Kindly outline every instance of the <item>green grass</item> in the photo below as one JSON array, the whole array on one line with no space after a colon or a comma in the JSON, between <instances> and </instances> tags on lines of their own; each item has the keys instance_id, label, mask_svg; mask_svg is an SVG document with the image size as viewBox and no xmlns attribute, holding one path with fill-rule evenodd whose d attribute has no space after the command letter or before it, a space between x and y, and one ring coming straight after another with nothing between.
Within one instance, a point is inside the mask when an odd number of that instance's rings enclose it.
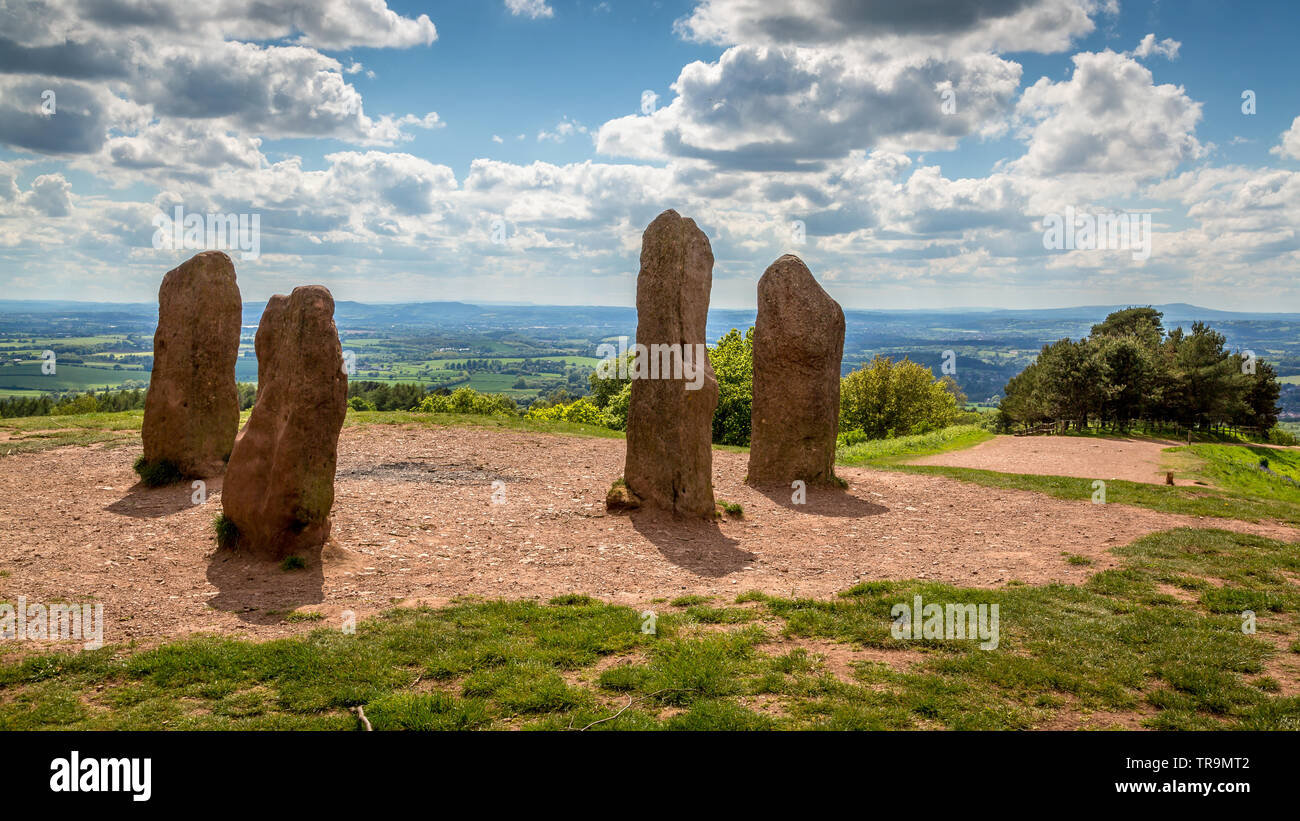
<instances>
[{"instance_id":1,"label":"green grass","mask_svg":"<svg viewBox=\"0 0 1300 821\"><path fill-rule=\"evenodd\" d=\"M0 418L0 430L10 435L9 439L0 441L0 457L42 451L65 446L85 446L102 443L119 444L139 441L138 433L142 426L143 410L108 413L97 413L77 415Z\"/></svg>"},{"instance_id":2,"label":"green grass","mask_svg":"<svg viewBox=\"0 0 1300 821\"><path fill-rule=\"evenodd\" d=\"M1188 515L1256 521L1272 519L1300 526L1300 488L1255 469L1261 458L1268 458L1271 470L1300 481L1300 451L1248 445L1200 443L1189 446L1168 448L1167 453L1191 457L1197 474L1216 487L1167 486L1116 480L1106 481L1106 503L1123 504ZM926 455L970 447L993 436L976 425L950 427L927 434L866 442L837 449L837 464L880 468L945 476L990 487L1033 491L1064 499L1089 500L1093 497L1092 479L1005 473L961 467L908 465L903 462ZM1078 435L1115 436L1119 434L1092 431Z\"/></svg>"},{"instance_id":3,"label":"green grass","mask_svg":"<svg viewBox=\"0 0 1300 821\"><path fill-rule=\"evenodd\" d=\"M141 483L147 487L158 487L178 483L184 478L178 466L171 461L165 460L150 463L142 453L134 463L133 468L140 478Z\"/></svg>"},{"instance_id":4,"label":"green grass","mask_svg":"<svg viewBox=\"0 0 1300 821\"><path fill-rule=\"evenodd\" d=\"M143 409L125 411L53 416L54 415L24 417L0 418L0 430L21 433L75 429L107 432L140 431L143 424Z\"/></svg>"},{"instance_id":5,"label":"green grass","mask_svg":"<svg viewBox=\"0 0 1300 821\"><path fill-rule=\"evenodd\" d=\"M1233 493L1256 498L1273 499L1300 505L1300 450L1295 450L1243 445L1195 444L1190 447L1170 448L1171 453L1190 452L1204 462L1197 470L1217 487ZM1279 476L1273 476L1259 469L1262 460L1267 460L1267 467ZM1290 483L1279 477L1284 476L1299 484Z\"/></svg>"},{"instance_id":6,"label":"green grass","mask_svg":"<svg viewBox=\"0 0 1300 821\"><path fill-rule=\"evenodd\" d=\"M1300 589L1288 579L1300 572L1297 545L1221 531L1183 529L1155 534L1113 551L1123 565L1094 574L1085 584L969 589L916 580L865 582L830 600L794 599L747 592L736 606L708 606L691 598L686 611L659 614L656 634L643 633L637 609L603 603L575 593L551 603L464 600L442 608L396 609L360 623L352 635L327 624L297 637L261 642L202 636L143 650L119 646L77 653L32 653L0 666L0 729L356 729L350 708L361 704L375 729L1024 729L1045 726L1064 716L1122 717L1159 729L1300 729L1300 697L1280 695L1277 647L1300 646ZM929 603L998 604L999 647L981 651L976 642L944 639L902 640L891 637L891 607L918 594ZM1241 631L1243 609L1256 611L1259 635ZM821 648L839 645L848 656L832 667ZM903 653L907 664L876 662L882 650Z\"/></svg>"},{"instance_id":7,"label":"green grass","mask_svg":"<svg viewBox=\"0 0 1300 821\"><path fill-rule=\"evenodd\" d=\"M225 549L233 549L237 546L239 538L239 532L235 523L222 513L216 515L213 521L213 528L218 547Z\"/></svg>"},{"instance_id":8,"label":"green grass","mask_svg":"<svg viewBox=\"0 0 1300 821\"><path fill-rule=\"evenodd\" d=\"M405 412L356 411L348 410L344 426L360 426L380 424L413 424L432 427L465 426L506 429L545 433L592 436L602 438L624 438L623 432L592 425L557 421L529 419L524 417L490 416L467 414L456 414Z\"/></svg>"},{"instance_id":9,"label":"green grass","mask_svg":"<svg viewBox=\"0 0 1300 821\"><path fill-rule=\"evenodd\" d=\"M1172 513L1209 517L1257 521L1273 519L1293 525L1300 525L1300 505L1274 498L1253 498L1201 487L1156 485L1119 480L1106 480L1106 503L1137 506ZM1089 500L1093 497L1092 479L1072 477L1013 474L961 467L938 466L895 465L894 470L944 476L989 487L1033 491L1068 500Z\"/></svg>"},{"instance_id":10,"label":"green grass","mask_svg":"<svg viewBox=\"0 0 1300 821\"><path fill-rule=\"evenodd\" d=\"M837 448L837 463L849 466L875 466L892 464L898 461L970 447L992 438L992 434L977 425L958 425L927 433L880 440L873 440Z\"/></svg>"},{"instance_id":11,"label":"green grass","mask_svg":"<svg viewBox=\"0 0 1300 821\"><path fill-rule=\"evenodd\" d=\"M692 594L674 598L669 602L670 606L684 608L707 603L713 600L714 596L707 596Z\"/></svg>"}]
</instances>

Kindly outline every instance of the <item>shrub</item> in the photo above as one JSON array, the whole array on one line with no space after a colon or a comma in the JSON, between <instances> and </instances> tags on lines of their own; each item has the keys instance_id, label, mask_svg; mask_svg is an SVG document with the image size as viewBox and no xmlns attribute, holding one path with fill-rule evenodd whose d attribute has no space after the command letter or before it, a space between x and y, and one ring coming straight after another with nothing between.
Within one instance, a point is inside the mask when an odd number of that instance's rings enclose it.
<instances>
[{"instance_id":1,"label":"shrub","mask_svg":"<svg viewBox=\"0 0 1300 821\"><path fill-rule=\"evenodd\" d=\"M93 413L99 410L99 403L93 391L81 394L61 402L50 410L50 415L69 415Z\"/></svg>"},{"instance_id":2,"label":"shrub","mask_svg":"<svg viewBox=\"0 0 1300 821\"><path fill-rule=\"evenodd\" d=\"M719 398L712 422L712 441L717 444L747 446L750 442L753 393L753 326L743 335L734 328L722 337L714 348L709 349L708 354L718 384Z\"/></svg>"},{"instance_id":3,"label":"shrub","mask_svg":"<svg viewBox=\"0 0 1300 821\"><path fill-rule=\"evenodd\" d=\"M447 396L435 395L427 395L414 410L418 412L433 413L452 413L478 415L499 415L514 416L518 415L518 408L514 400L504 394L484 394L468 387L460 387Z\"/></svg>"},{"instance_id":4,"label":"shrub","mask_svg":"<svg viewBox=\"0 0 1300 821\"><path fill-rule=\"evenodd\" d=\"M1267 431L1267 441L1271 444L1287 446L1294 446L1300 443L1299 439L1281 426L1275 425Z\"/></svg>"},{"instance_id":5,"label":"shrub","mask_svg":"<svg viewBox=\"0 0 1300 821\"><path fill-rule=\"evenodd\" d=\"M862 431L868 440L925 433L952 425L958 414L958 397L954 394L955 386L949 378L936 380L931 370L905 358L896 363L888 357L877 356L866 366L849 374L841 383L841 405L839 425L841 431Z\"/></svg>"},{"instance_id":6,"label":"shrub","mask_svg":"<svg viewBox=\"0 0 1300 821\"><path fill-rule=\"evenodd\" d=\"M840 432L837 437L837 447L850 447L867 441L871 441L871 437L863 431L859 429Z\"/></svg>"},{"instance_id":7,"label":"shrub","mask_svg":"<svg viewBox=\"0 0 1300 821\"><path fill-rule=\"evenodd\" d=\"M622 388L619 393L610 398L604 408L605 420L605 426L615 430L626 430L628 412L630 404L631 384L629 380Z\"/></svg>"},{"instance_id":8,"label":"shrub","mask_svg":"<svg viewBox=\"0 0 1300 821\"><path fill-rule=\"evenodd\" d=\"M635 351L629 351L625 356L622 364L623 376L619 376L619 368L620 364L616 358L609 358L596 367L588 376L590 387L590 398L599 407L603 409L619 394L630 387L631 381L630 376L635 358Z\"/></svg>"},{"instance_id":9,"label":"shrub","mask_svg":"<svg viewBox=\"0 0 1300 821\"><path fill-rule=\"evenodd\" d=\"M559 404L548 406L535 406L529 409L527 418L540 420L561 421L602 426L613 427L605 423L610 421L605 413L587 398L583 398L568 404Z\"/></svg>"}]
</instances>

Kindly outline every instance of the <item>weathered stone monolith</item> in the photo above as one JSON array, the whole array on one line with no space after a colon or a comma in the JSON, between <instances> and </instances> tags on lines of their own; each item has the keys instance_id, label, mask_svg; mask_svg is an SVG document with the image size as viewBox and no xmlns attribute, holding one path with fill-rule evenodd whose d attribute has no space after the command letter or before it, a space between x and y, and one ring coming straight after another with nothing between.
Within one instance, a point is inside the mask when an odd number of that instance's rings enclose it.
<instances>
[{"instance_id":1,"label":"weathered stone monolith","mask_svg":"<svg viewBox=\"0 0 1300 821\"><path fill-rule=\"evenodd\" d=\"M835 484L834 466L845 321L842 309L821 287L798 256L784 255L767 268L758 285L758 309L753 341L754 370L751 439L747 481L754 485L787 485L798 479L810 484Z\"/></svg>"},{"instance_id":2,"label":"weathered stone monolith","mask_svg":"<svg viewBox=\"0 0 1300 821\"><path fill-rule=\"evenodd\" d=\"M338 334L333 318L335 304L327 288L315 285L295 288L290 296L275 295L268 301L255 338L258 367L258 393L250 418L236 441L222 491L223 513L235 531L226 535L226 545L262 558L277 559L322 547L330 535L338 438L346 412L347 382Z\"/></svg>"},{"instance_id":3,"label":"weathered stone monolith","mask_svg":"<svg viewBox=\"0 0 1300 821\"><path fill-rule=\"evenodd\" d=\"M165 275L159 290L158 322L153 345L154 361L146 398L142 432L144 459L137 468L144 480L213 477L225 469L238 430L240 409L235 377L241 326L241 299L232 262L227 255L217 250L198 254Z\"/></svg>"},{"instance_id":4,"label":"weathered stone monolith","mask_svg":"<svg viewBox=\"0 0 1300 821\"><path fill-rule=\"evenodd\" d=\"M637 361L633 366L626 441L625 485L632 506L651 507L687 516L713 517L715 509L711 480L712 419L718 399L717 382L705 351L706 321L710 297L713 256L708 238L693 222L670 209L659 215L644 232L637 286Z\"/></svg>"}]
</instances>

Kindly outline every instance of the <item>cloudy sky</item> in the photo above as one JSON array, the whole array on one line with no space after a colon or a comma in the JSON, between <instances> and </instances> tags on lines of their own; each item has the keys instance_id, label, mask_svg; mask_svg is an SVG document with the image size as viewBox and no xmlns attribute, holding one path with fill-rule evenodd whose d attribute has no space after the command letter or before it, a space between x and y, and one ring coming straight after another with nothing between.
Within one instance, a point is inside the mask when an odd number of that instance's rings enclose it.
<instances>
[{"instance_id":1,"label":"cloudy sky","mask_svg":"<svg viewBox=\"0 0 1300 821\"><path fill-rule=\"evenodd\" d=\"M432 3L337 0L268 3L227 0L0 0L0 298L152 301L162 274L192 252L154 247L159 213L257 215L261 255L249 260L232 251L244 297L252 301L306 283L326 284L338 298L372 302L448 300L632 305L641 230L665 207L694 218L711 238L715 256L713 305L750 308L758 275L782 252L799 253L840 303L852 308L1027 307L1183 301L1226 309L1300 311L1300 57L1300 18L1288 2L1085 0L603 0L485 0ZM1048 250L1043 220L1068 208L1079 214L1150 214L1153 234L1145 260L1125 248Z\"/></svg>"}]
</instances>

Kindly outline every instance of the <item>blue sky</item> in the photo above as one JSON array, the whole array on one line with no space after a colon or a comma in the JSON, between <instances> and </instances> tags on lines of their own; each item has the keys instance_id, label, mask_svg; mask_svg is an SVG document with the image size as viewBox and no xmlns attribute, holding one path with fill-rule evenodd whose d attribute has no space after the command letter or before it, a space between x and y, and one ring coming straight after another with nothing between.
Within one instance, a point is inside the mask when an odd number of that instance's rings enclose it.
<instances>
[{"instance_id":1,"label":"blue sky","mask_svg":"<svg viewBox=\"0 0 1300 821\"><path fill-rule=\"evenodd\" d=\"M129 0L69 0L0 9L0 290L6 298L152 300L162 274L194 251L154 246L159 213L256 215L260 250L230 248L246 299L259 299L307 282L326 284L338 298L377 302L456 299L586 304L632 304L641 229L667 207L697 219L714 244L714 306L752 307L756 279L781 252L797 252L845 307L1018 307L1186 301L1229 309L1299 310L1300 92L1295 83L1300 18L1285 2L1117 2L1110 0L929 0L908 4L844 0L698 0L652 3L535 0L423 3L341 0L260 6L223 0L205 6L157 0L145 15ZM1081 215L1150 214L1149 246L1044 247L1044 218L1067 211ZM1246 89L1254 91L1255 113L1242 113ZM46 90L56 93L53 111L41 108Z\"/></svg>"}]
</instances>

